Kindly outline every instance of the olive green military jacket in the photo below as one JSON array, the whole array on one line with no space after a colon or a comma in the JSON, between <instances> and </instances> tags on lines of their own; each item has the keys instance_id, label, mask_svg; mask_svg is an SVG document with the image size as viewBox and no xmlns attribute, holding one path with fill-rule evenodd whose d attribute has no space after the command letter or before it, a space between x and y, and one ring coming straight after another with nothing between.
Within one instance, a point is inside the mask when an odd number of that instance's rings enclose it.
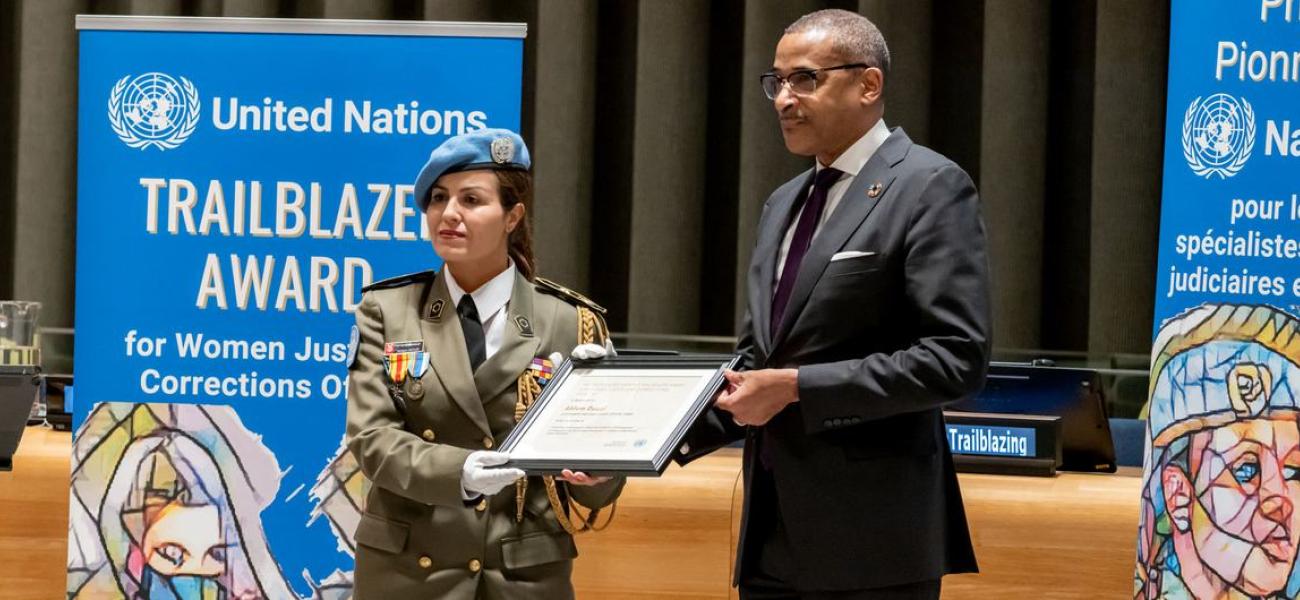
<instances>
[{"instance_id":1,"label":"olive green military jacket","mask_svg":"<svg viewBox=\"0 0 1300 600\"><path fill-rule=\"evenodd\" d=\"M444 278L429 272L372 285L355 313L360 336L356 358L350 367L346 443L372 484L356 532L355 598L362 600L572 598L571 561L578 555L574 541L556 520L540 477L529 477L522 522L517 520L515 486L472 503L462 499L461 476L464 459L475 450L496 448L514 427L518 377L527 370L533 359L559 352L566 357L578 342L578 308L517 274L507 312L502 346L472 374L462 330ZM393 386L383 366L384 344L421 341L431 363L423 375ZM621 491L624 479L589 487L556 485L576 502L590 509L610 505Z\"/></svg>"}]
</instances>

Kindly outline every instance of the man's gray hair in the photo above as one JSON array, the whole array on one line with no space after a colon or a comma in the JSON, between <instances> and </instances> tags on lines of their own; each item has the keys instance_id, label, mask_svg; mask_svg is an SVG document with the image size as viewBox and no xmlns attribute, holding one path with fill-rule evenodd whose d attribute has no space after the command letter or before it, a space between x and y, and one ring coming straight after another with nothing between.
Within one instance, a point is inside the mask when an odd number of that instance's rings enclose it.
<instances>
[{"instance_id":1,"label":"man's gray hair","mask_svg":"<svg viewBox=\"0 0 1300 600\"><path fill-rule=\"evenodd\" d=\"M785 29L784 34L793 34L819 30L827 32L834 51L849 62L860 62L878 68L887 76L890 69L890 55L885 39L877 27L866 17L850 11L838 9L825 9L806 14L795 21Z\"/></svg>"}]
</instances>

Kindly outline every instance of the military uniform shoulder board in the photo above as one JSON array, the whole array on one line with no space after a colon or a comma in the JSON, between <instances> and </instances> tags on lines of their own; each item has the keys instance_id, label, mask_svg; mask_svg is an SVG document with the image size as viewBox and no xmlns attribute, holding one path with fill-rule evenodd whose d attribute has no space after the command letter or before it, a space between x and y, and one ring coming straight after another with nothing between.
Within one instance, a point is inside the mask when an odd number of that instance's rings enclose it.
<instances>
[{"instance_id":1,"label":"military uniform shoulder board","mask_svg":"<svg viewBox=\"0 0 1300 600\"><path fill-rule=\"evenodd\" d=\"M430 281L436 276L437 270L428 270L428 271L406 274L374 282L362 288L362 293L368 292L372 290L378 290L396 288L412 284Z\"/></svg>"},{"instance_id":2,"label":"military uniform shoulder board","mask_svg":"<svg viewBox=\"0 0 1300 600\"><path fill-rule=\"evenodd\" d=\"M550 280L540 277L536 277L535 282L537 289L543 292L560 298L570 303L584 306L600 314L604 314L608 311L592 300L579 293Z\"/></svg>"}]
</instances>

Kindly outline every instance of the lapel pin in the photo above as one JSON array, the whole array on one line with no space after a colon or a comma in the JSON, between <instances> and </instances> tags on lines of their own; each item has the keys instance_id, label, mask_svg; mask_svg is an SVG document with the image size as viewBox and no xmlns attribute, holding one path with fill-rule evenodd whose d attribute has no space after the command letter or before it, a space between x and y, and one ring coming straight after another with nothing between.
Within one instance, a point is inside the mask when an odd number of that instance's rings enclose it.
<instances>
[{"instance_id":1,"label":"lapel pin","mask_svg":"<svg viewBox=\"0 0 1300 600\"><path fill-rule=\"evenodd\" d=\"M883 188L880 182L874 182L867 190L867 195L872 198L875 198L879 196Z\"/></svg>"},{"instance_id":2,"label":"lapel pin","mask_svg":"<svg viewBox=\"0 0 1300 600\"><path fill-rule=\"evenodd\" d=\"M437 299L431 304L427 318L430 320L437 321L439 320L445 304L444 299Z\"/></svg>"}]
</instances>

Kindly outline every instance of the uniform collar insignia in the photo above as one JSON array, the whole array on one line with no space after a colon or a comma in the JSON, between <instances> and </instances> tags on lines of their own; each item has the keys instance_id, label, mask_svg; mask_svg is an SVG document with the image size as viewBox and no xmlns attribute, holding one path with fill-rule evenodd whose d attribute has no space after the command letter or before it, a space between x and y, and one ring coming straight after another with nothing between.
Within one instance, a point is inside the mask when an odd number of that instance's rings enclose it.
<instances>
[{"instance_id":1,"label":"uniform collar insignia","mask_svg":"<svg viewBox=\"0 0 1300 600\"><path fill-rule=\"evenodd\" d=\"M433 301L430 306L426 319L432 321L439 321L445 306L445 301L440 298Z\"/></svg>"},{"instance_id":2,"label":"uniform collar insignia","mask_svg":"<svg viewBox=\"0 0 1300 600\"><path fill-rule=\"evenodd\" d=\"M519 330L521 335L525 337L531 337L534 335L531 323L528 318L522 315L517 315L514 320L515 323Z\"/></svg>"}]
</instances>

